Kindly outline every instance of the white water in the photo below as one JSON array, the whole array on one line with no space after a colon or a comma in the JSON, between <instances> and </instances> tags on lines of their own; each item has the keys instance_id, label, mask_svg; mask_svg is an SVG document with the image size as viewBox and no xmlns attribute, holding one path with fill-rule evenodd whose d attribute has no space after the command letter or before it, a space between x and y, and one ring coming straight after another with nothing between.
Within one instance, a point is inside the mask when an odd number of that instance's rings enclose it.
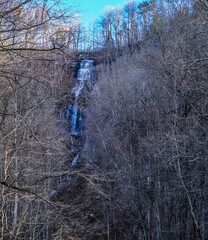
<instances>
[{"instance_id":1,"label":"white water","mask_svg":"<svg viewBox=\"0 0 208 240\"><path fill-rule=\"evenodd\" d=\"M80 64L80 67L78 71L78 76L77 80L76 85L72 90L72 94L75 98L75 102L73 106L72 114L71 127L72 131L71 132L71 136L82 136L83 126L84 128L83 121L83 116L81 108L79 106L79 100L80 98L83 94L83 89L87 82L91 80L93 72L93 66L94 62L91 60L82 60ZM76 168L78 167L77 162L79 158L79 152L74 158L72 162L72 168ZM71 144L71 148L72 154L75 150L72 140Z\"/></svg>"},{"instance_id":2,"label":"white water","mask_svg":"<svg viewBox=\"0 0 208 240\"><path fill-rule=\"evenodd\" d=\"M84 104L83 101L83 92L84 88L87 84L92 79L93 75L94 61L85 59L80 62L80 68L79 66L76 82L74 87L71 92L71 97L75 102L67 107L65 106L60 109L60 118L64 120L60 125L60 128L67 134L71 134L71 152L74 156L73 160L71 164L71 168L75 169L79 167L78 161L80 156L80 152L86 151L87 145L86 141L84 145L80 150L80 147L77 148L76 143L78 138L83 136L83 130L84 126L83 117L84 119L82 108ZM70 184L71 176L67 176L65 181L61 183L58 187L58 191L61 191ZM52 190L50 197L51 197L57 194L57 190ZM65 99L69 96L65 94L64 99ZM81 142L84 139L80 139ZM68 127L68 123L70 124Z\"/></svg>"}]
</instances>

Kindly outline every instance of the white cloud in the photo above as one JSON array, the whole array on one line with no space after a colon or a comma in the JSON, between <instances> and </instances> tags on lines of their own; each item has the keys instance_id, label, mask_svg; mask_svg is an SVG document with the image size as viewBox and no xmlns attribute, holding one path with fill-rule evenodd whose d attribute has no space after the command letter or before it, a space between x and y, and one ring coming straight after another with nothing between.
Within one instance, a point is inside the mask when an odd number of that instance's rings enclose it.
<instances>
[{"instance_id":1,"label":"white cloud","mask_svg":"<svg viewBox=\"0 0 208 240\"><path fill-rule=\"evenodd\" d=\"M73 15L74 18L79 19L81 18L81 15L79 13L75 12Z\"/></svg>"},{"instance_id":2,"label":"white cloud","mask_svg":"<svg viewBox=\"0 0 208 240\"><path fill-rule=\"evenodd\" d=\"M82 19L82 17L79 13L75 12L76 13L73 13L71 17L72 17L71 22L72 20L73 24L77 24L81 23Z\"/></svg>"},{"instance_id":3,"label":"white cloud","mask_svg":"<svg viewBox=\"0 0 208 240\"><path fill-rule=\"evenodd\" d=\"M110 11L115 9L116 7L109 5L108 5L102 10L106 11Z\"/></svg>"},{"instance_id":4,"label":"white cloud","mask_svg":"<svg viewBox=\"0 0 208 240\"><path fill-rule=\"evenodd\" d=\"M122 7L122 5L120 4L115 5L117 6L108 5L103 8L102 13L108 11L106 12L111 11L117 9L121 9Z\"/></svg>"}]
</instances>

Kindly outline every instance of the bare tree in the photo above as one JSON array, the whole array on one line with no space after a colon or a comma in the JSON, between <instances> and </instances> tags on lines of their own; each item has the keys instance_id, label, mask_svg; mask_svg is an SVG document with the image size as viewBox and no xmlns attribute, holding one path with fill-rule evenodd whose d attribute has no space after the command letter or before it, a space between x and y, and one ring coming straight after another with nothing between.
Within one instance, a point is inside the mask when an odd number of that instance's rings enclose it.
<instances>
[{"instance_id":1,"label":"bare tree","mask_svg":"<svg viewBox=\"0 0 208 240\"><path fill-rule=\"evenodd\" d=\"M59 84L66 73L63 62L66 57L65 53L70 56L69 46L71 43L69 37L70 31L73 35L77 33L71 31L70 25L72 13L72 6L68 9L59 8L61 1L51 1L47 4L40 1L8 1L0 1L1 14L0 19L0 53L1 57L0 64L0 77L1 81L0 94L0 156L1 212L1 239L51 239L52 233L59 231L54 226L56 205L49 201L49 197L55 185L54 177L44 177L54 175L62 175L63 169L56 166L63 164L62 158L68 152L63 142L64 137L58 129L58 118L56 114L56 100ZM58 30L63 21L68 22L68 26L64 30L64 35L58 36ZM64 177L68 176L65 171Z\"/></svg>"},{"instance_id":2,"label":"bare tree","mask_svg":"<svg viewBox=\"0 0 208 240\"><path fill-rule=\"evenodd\" d=\"M142 49L134 54L125 54L114 62L106 66L102 65L97 68L100 80L90 97L90 105L87 111L87 132L89 145L88 157L93 170L101 179L104 175L107 182L100 183L102 190L110 197L103 200L101 207L104 224L102 237L108 239L207 239L206 227L208 219L207 198L207 92L207 22L207 11L206 4L200 1L171 1L163 2L164 15L160 14L160 3L154 4L155 8L145 12L145 41L141 44Z\"/></svg>"}]
</instances>

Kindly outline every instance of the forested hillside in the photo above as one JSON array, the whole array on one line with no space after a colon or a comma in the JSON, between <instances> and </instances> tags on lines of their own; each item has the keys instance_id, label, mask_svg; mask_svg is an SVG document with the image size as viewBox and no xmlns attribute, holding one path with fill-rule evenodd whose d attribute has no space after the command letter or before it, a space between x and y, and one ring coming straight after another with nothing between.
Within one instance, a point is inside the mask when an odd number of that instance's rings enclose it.
<instances>
[{"instance_id":1,"label":"forested hillside","mask_svg":"<svg viewBox=\"0 0 208 240\"><path fill-rule=\"evenodd\" d=\"M105 221L107 233L103 239L207 239L208 216L207 207L208 202L207 193L207 164L208 100L207 96L208 84L208 23L208 6L206 1L154 1L138 5L136 2L126 5L119 19L123 25L118 25L116 19L119 10L108 11L101 19L101 29L104 38L107 63L97 67L99 74L99 81L90 97L90 104L87 110L87 133L89 145L89 162L95 169L95 174L102 179L100 185L103 191L108 197L102 204L102 211ZM127 25L126 36L118 30ZM121 46L124 41L128 47Z\"/></svg>"},{"instance_id":2,"label":"forested hillside","mask_svg":"<svg viewBox=\"0 0 208 240\"><path fill-rule=\"evenodd\" d=\"M72 2L68 5L61 1L6 0L0 2L0 145L0 239L5 240L21 239L48 240L64 239L148 240L204 240L208 239L208 61L208 0L164 0L127 2L123 8L110 8L86 30L79 19L76 7Z\"/></svg>"},{"instance_id":3,"label":"forested hillside","mask_svg":"<svg viewBox=\"0 0 208 240\"><path fill-rule=\"evenodd\" d=\"M53 226L59 222L59 212L54 204L50 203L49 197L55 185L52 175L56 174L60 175L65 170L62 162L64 157L68 152L64 143L64 137L59 128L59 118L55 107L64 88L69 88L70 72L76 64L71 60L75 58L72 53L76 48L74 42L76 38L75 10L72 5L64 9L60 1L40 1L2 0L0 4L0 100L0 194L0 239L56 239L56 234L51 238L51 232L55 233ZM61 227L57 225L57 232Z\"/></svg>"}]
</instances>

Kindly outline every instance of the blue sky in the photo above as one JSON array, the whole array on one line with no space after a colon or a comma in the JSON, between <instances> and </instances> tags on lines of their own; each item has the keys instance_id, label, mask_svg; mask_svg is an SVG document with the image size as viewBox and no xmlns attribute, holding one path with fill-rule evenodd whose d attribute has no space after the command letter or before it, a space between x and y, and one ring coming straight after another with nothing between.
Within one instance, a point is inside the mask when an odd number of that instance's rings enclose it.
<instances>
[{"instance_id":1,"label":"blue sky","mask_svg":"<svg viewBox=\"0 0 208 240\"><path fill-rule=\"evenodd\" d=\"M128 0L78 0L79 7L81 15L84 23L88 24L91 20L96 19L101 15L103 10L108 6L117 7L121 7L125 4L124 3L128 2Z\"/></svg>"}]
</instances>

